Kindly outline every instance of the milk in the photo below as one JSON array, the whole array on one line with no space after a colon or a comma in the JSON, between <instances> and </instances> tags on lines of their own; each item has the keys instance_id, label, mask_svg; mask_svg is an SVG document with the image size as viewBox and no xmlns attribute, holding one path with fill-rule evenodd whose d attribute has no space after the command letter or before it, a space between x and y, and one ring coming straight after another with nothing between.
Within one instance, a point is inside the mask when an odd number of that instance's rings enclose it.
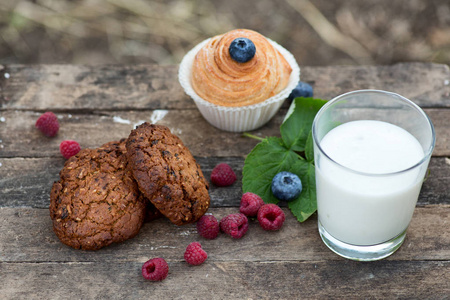
<instances>
[{"instance_id":1,"label":"milk","mask_svg":"<svg viewBox=\"0 0 450 300\"><path fill-rule=\"evenodd\" d=\"M316 180L319 221L328 233L340 241L355 245L372 245L388 241L405 231L411 219L418 197L426 168L415 168L407 170L421 161L424 156L423 148L416 138L402 128L382 121L361 120L345 123L329 131L320 142L320 147L334 162L327 158L322 154L316 156Z\"/></svg>"}]
</instances>

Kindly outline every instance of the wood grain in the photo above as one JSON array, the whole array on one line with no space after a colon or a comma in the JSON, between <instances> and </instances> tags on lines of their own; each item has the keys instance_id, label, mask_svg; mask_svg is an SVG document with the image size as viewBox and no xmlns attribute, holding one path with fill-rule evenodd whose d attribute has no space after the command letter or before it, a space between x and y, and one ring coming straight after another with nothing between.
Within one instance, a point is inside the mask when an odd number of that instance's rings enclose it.
<instances>
[{"instance_id":1,"label":"wood grain","mask_svg":"<svg viewBox=\"0 0 450 300\"><path fill-rule=\"evenodd\" d=\"M177 79L178 66L135 65L131 66L115 65L99 66L51 65L11 65L3 68L2 73L9 73L9 78L0 75L0 83L2 91L1 107L8 109L45 110L49 108L55 111L76 110L80 111L93 110L164 109L192 109L196 107L184 93ZM343 93L358 89L380 89L398 93L412 100L422 107L450 107L450 71L448 66L428 63L409 63L390 66L359 66L301 67L301 80L311 83L314 88L316 98L331 99Z\"/></svg>"},{"instance_id":2,"label":"wood grain","mask_svg":"<svg viewBox=\"0 0 450 300\"><path fill-rule=\"evenodd\" d=\"M344 260L330 251L321 241L317 228L317 218L314 216L300 224L288 209L283 207L287 219L281 230L276 232L263 231L256 220L250 220L250 228L244 238L235 240L224 234L213 240L207 240L198 236L195 224L180 226L173 225L165 219L160 219L145 224L136 237L123 243L107 247L97 251L86 251L76 250L62 244L53 232L48 210L28 208L0 208L2 230L0 234L0 256L2 262L90 262L100 260L104 262L137 261L149 255L160 255L169 260L182 260L185 247L191 242L200 241L209 255L209 259L213 261L313 261ZM411 223L403 246L386 260L404 261L417 260L446 260L450 254L450 232L438 224L444 224L450 220L450 206L439 206L417 207ZM238 212L238 208L211 208L208 212L220 219L228 214ZM44 254L52 253L51 257Z\"/></svg>"},{"instance_id":3,"label":"wood grain","mask_svg":"<svg viewBox=\"0 0 450 300\"><path fill-rule=\"evenodd\" d=\"M223 132L206 122L197 110L176 110L174 111L167 111L125 112L94 112L87 114L76 114L58 113L60 129L57 135L53 138L47 138L33 126L41 113L28 111L6 111L1 114L5 121L0 123L0 157L36 157L59 156L59 144L62 140L71 139L78 141L83 148L96 148L105 143L127 137L135 126L145 121L150 122L155 121L159 124L169 127L173 133L179 136L195 156L214 156L221 157L246 156L259 141L245 137L240 133ZM436 144L433 156L450 156L450 109L425 109L426 113L430 116L435 127L436 135ZM262 137L273 136L280 136L280 126L286 114L287 110L283 109L265 126L252 132L256 136ZM162 119L155 118L159 115L165 115Z\"/></svg>"},{"instance_id":4,"label":"wood grain","mask_svg":"<svg viewBox=\"0 0 450 300\"><path fill-rule=\"evenodd\" d=\"M46 208L49 206L49 195L53 182L59 179L59 172L62 168L64 163L64 159L60 157L46 157L44 158L22 158L0 159L1 166L0 173L0 207L23 207ZM197 161L200 165L204 174L208 181L212 170L218 163L224 162L229 164L235 171L238 180L232 186L226 187L218 187L211 184L209 192L212 200L211 207L222 207L239 206L242 193L242 169L244 165L244 157L196 157ZM433 157L429 166L429 175L423 185L418 201L419 206L434 204L450 204L449 184L450 176L450 164L447 164L445 158Z\"/></svg>"},{"instance_id":5,"label":"wood grain","mask_svg":"<svg viewBox=\"0 0 450 300\"><path fill-rule=\"evenodd\" d=\"M153 298L234 298L238 299L255 298L270 299L337 297L412 297L427 298L429 291L433 290L433 297L441 298L447 295L450 272L450 264L447 259L450 254L450 233L439 225L449 221L449 207L431 207L417 208L403 245L396 253L382 261L371 263L352 262L339 257L328 250L321 241L317 231L317 220L313 218L301 224L285 209L287 219L282 229L276 233L262 230L256 221L251 221L249 231L241 240L234 240L222 233L216 240L205 240L198 236L194 225L178 227L162 219L145 224L138 236L124 243L93 251L74 250L60 243L52 231L48 211L43 209L23 209L0 208L0 221L2 230L0 234L1 281L0 294L9 298L40 298L55 285L59 287L51 292L54 298L100 298L117 299L125 296L133 298L145 296L150 291ZM169 277L161 283L146 282L140 275L140 269L143 263L153 257L163 257L168 261L170 269ZM208 255L208 260L199 267L188 266L183 260L184 249L191 241L200 241ZM236 211L236 208L217 208L209 211L219 218Z\"/></svg>"},{"instance_id":6,"label":"wood grain","mask_svg":"<svg viewBox=\"0 0 450 300\"><path fill-rule=\"evenodd\" d=\"M410 63L387 66L301 67L301 79L313 85L316 98L330 99L345 92L358 89L384 89L401 94L423 107L435 126L436 146L429 167L429 174L424 184L404 243L397 252L382 261L367 263L348 261L334 254L322 243L317 230L317 215L313 216L305 222L299 223L285 205L281 205L288 218L279 232L265 232L255 220L251 220L249 232L239 241L222 234L215 240L206 240L198 236L195 224L178 227L163 219L145 224L138 235L131 240L93 252L75 250L62 244L53 232L48 209L50 189L65 161L59 153L59 143L66 139L75 139L85 148L95 148L107 142L125 138L136 125L146 121L166 125L184 141L200 164L207 179L216 163L227 162L237 172L238 181L227 188L210 187L212 203L209 211L219 219L228 214L237 212L241 195L242 168L246 156L259 141L238 134L220 131L205 121L177 81L178 66L136 65L132 66L16 65L0 67L0 299L142 299L278 299L357 298L446 299L450 293L450 233L448 229L450 214L450 71L448 66L424 63ZM169 277L161 283L145 282L140 270L145 260L159 256L164 257L170 265ZM61 125L57 137L47 138L34 128L34 123L41 113L48 110L56 111ZM188 266L183 259L184 248L192 241L200 241L208 254L207 262L197 267ZM279 127L289 107L287 102L269 124L251 133L259 137L279 136Z\"/></svg>"},{"instance_id":7,"label":"wood grain","mask_svg":"<svg viewBox=\"0 0 450 300\"><path fill-rule=\"evenodd\" d=\"M162 282L148 282L139 274L143 262L127 261L107 263L95 262L75 264L71 263L43 263L1 264L0 280L4 283L0 286L0 292L4 299L328 299L447 299L450 292L448 285L450 279L449 262L427 261L415 263L385 261L368 264L347 261L311 262L293 261L271 262L209 262L198 267L189 267L182 261L169 261L169 276Z\"/></svg>"}]
</instances>

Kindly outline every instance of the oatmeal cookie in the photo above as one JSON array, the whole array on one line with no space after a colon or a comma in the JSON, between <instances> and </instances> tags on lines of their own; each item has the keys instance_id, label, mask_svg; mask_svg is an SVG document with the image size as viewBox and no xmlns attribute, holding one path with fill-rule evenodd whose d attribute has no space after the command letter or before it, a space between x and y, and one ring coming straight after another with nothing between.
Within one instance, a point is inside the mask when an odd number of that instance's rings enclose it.
<instances>
[{"instance_id":1,"label":"oatmeal cookie","mask_svg":"<svg viewBox=\"0 0 450 300\"><path fill-rule=\"evenodd\" d=\"M54 183L50 197L50 215L53 222L54 232L63 243L77 249L96 250L111 244L124 241L135 236L143 224L146 213L146 199L139 191L136 183L127 167L125 140L118 142L110 142L96 149L83 149L76 155L67 160L63 168L60 172L60 180Z\"/></svg>"},{"instance_id":2,"label":"oatmeal cookie","mask_svg":"<svg viewBox=\"0 0 450 300\"><path fill-rule=\"evenodd\" d=\"M156 208L174 224L181 225L197 221L209 208L210 200L208 192L208 185L199 166L188 149L177 136L171 133L169 129L165 126L143 123L130 133L126 143L128 161L132 170L133 175L138 184L140 191L153 203Z\"/></svg>"}]
</instances>

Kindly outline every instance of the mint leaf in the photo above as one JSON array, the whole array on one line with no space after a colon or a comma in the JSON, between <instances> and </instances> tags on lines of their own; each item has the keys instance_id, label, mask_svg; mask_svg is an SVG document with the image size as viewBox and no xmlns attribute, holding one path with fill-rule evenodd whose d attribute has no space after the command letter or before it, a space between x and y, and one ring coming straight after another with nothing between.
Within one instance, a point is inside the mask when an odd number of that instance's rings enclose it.
<instances>
[{"instance_id":1,"label":"mint leaf","mask_svg":"<svg viewBox=\"0 0 450 300\"><path fill-rule=\"evenodd\" d=\"M287 150L281 138L273 137L268 137L258 144L255 147L245 159L243 171L243 192L251 192L257 194L263 199L265 203L279 203L278 199L274 197L271 191L271 183L274 176L281 171L289 170L290 167L302 159L295 152Z\"/></svg>"},{"instance_id":2,"label":"mint leaf","mask_svg":"<svg viewBox=\"0 0 450 300\"><path fill-rule=\"evenodd\" d=\"M315 178L315 168L313 164L309 162L303 160L299 160L292 167L289 171L293 173L298 175L301 179L303 188L301 193L298 198L288 203L289 208L298 221L302 222L309 218L317 209L316 191Z\"/></svg>"},{"instance_id":3,"label":"mint leaf","mask_svg":"<svg viewBox=\"0 0 450 300\"><path fill-rule=\"evenodd\" d=\"M325 100L310 98L303 98L299 97L294 99L289 110L286 118L280 128L282 138L287 148L299 152L305 151L305 147L308 136L311 130L313 121L316 114L326 102Z\"/></svg>"}]
</instances>

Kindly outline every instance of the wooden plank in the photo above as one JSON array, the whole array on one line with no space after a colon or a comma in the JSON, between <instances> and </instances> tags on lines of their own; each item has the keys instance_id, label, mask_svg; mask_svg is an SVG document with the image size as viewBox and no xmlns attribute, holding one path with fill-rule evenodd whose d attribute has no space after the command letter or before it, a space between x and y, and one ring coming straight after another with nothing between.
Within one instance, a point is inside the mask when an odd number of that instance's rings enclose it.
<instances>
[{"instance_id":1,"label":"wooden plank","mask_svg":"<svg viewBox=\"0 0 450 300\"><path fill-rule=\"evenodd\" d=\"M53 182L59 180L59 172L63 166L65 160L61 157L48 157L44 158L22 158L0 159L0 207L22 207L47 208L49 204L49 195ZM197 161L200 165L204 174L208 181L212 170L218 163L225 162L229 164L235 171L237 178L236 183L228 187L217 187L211 184L209 192L212 200L211 207L222 207L239 206L242 190L241 186L242 178L242 169L244 165L244 157L196 157ZM449 184L450 174L450 164L447 164L445 158L433 157L429 166L429 174L427 179L423 185L418 201L419 206L434 204L450 204Z\"/></svg>"},{"instance_id":2,"label":"wooden plank","mask_svg":"<svg viewBox=\"0 0 450 300\"><path fill-rule=\"evenodd\" d=\"M118 65L96 66L53 65L8 65L0 73L9 73L9 78L0 75L0 86L2 86L0 105L5 109L17 109L46 110L50 108L57 111L97 109L106 110L149 109L190 109L195 107L194 103L185 95L177 79L178 66L135 65L131 66ZM311 83L314 87L316 97L329 99L346 92L359 89L382 89L398 93L425 107L450 107L450 87L449 83L450 73L448 66L428 63L408 63L389 66L355 66L301 67L301 80Z\"/></svg>"},{"instance_id":3,"label":"wooden plank","mask_svg":"<svg viewBox=\"0 0 450 300\"><path fill-rule=\"evenodd\" d=\"M450 204L450 163L449 158L437 158L433 157L430 162L429 167L429 172L425 181L423 184L419 197L418 205L443 204Z\"/></svg>"},{"instance_id":4,"label":"wooden plank","mask_svg":"<svg viewBox=\"0 0 450 300\"><path fill-rule=\"evenodd\" d=\"M44 110L51 108L56 111L65 110L79 110L84 111L93 109L116 110L125 110L130 108L139 109L154 109L195 108L193 101L185 101L187 97L178 82L177 77L178 66L138 65L129 66L119 65L97 66L65 65L9 65L2 71L9 74L9 78L5 79L1 76L3 100L1 100L4 108L13 109L21 109Z\"/></svg>"},{"instance_id":5,"label":"wooden plank","mask_svg":"<svg viewBox=\"0 0 450 300\"><path fill-rule=\"evenodd\" d=\"M300 225L289 213L285 224L280 232L264 232L253 220L246 236L240 240L235 240L223 235L215 240L203 240L197 236L194 226L177 227L161 220L146 224L139 235L130 241L94 252L74 250L61 244L51 230L51 224L46 210L0 208L0 221L2 230L0 234L0 294L7 299L34 299L47 298L49 291L54 299L103 298L112 299L152 297L156 299L169 298L195 299L202 298L215 299L232 298L275 299L339 297L354 298L384 297L403 298L444 298L449 294L450 264L448 260L450 239L449 231L442 230L442 224L448 223L449 207L418 208L411 224L405 244L392 256L382 261L370 263L361 263L345 260L331 253L320 240L314 218ZM147 282L140 276L140 268L146 260L156 256L163 257L168 261L170 269L168 278L160 283ZM182 257L185 246L195 240L200 240L209 257L203 265L197 267L187 266ZM211 210L219 218L236 210L223 208Z\"/></svg>"},{"instance_id":6,"label":"wooden plank","mask_svg":"<svg viewBox=\"0 0 450 300\"><path fill-rule=\"evenodd\" d=\"M316 96L326 99L330 99L338 95L355 90L362 89L373 89L384 90L397 93L411 100L420 106L425 107L450 107L450 66L426 63L403 63L387 66L368 66L324 67L302 68L302 79L311 80L316 92Z\"/></svg>"},{"instance_id":7,"label":"wooden plank","mask_svg":"<svg viewBox=\"0 0 450 300\"><path fill-rule=\"evenodd\" d=\"M77 140L83 148L95 148L107 142L127 137L133 128L144 121L161 124L169 127L173 133L179 136L195 156L212 156L223 157L244 156L248 154L259 141L245 137L240 133L225 132L214 127L205 121L198 111L194 109L169 111L165 110L122 112L94 112L87 114L58 113L60 128L57 136L53 138L47 138L33 126L41 113L26 111L8 111L2 112L3 122L0 122L0 157L36 157L59 156L59 144L62 140L71 139ZM430 116L434 124L436 132L436 145L433 156L450 156L450 109L426 109L426 113ZM252 134L262 137L273 136L280 136L279 128L287 112L284 108L266 125L252 132Z\"/></svg>"},{"instance_id":8,"label":"wooden plank","mask_svg":"<svg viewBox=\"0 0 450 300\"><path fill-rule=\"evenodd\" d=\"M272 262L208 261L201 266L189 267L182 261L169 261L169 275L163 282L148 282L140 274L140 269L146 257L142 257L140 261L76 263L0 263L0 279L2 283L0 290L3 299L229 299L322 299L327 298L366 299L445 299L449 296L450 262L427 261L414 263L384 261L372 263L360 263L347 261L313 262L292 261Z\"/></svg>"},{"instance_id":9,"label":"wooden plank","mask_svg":"<svg viewBox=\"0 0 450 300\"><path fill-rule=\"evenodd\" d=\"M210 125L201 116L197 110L176 110L178 111L120 112L92 112L92 114L58 114L60 126L59 134L53 138L47 138L33 127L40 113L25 111L9 111L3 112L4 122L0 122L0 157L36 157L59 156L59 144L62 140L71 139L77 140L83 148L95 148L107 142L127 137L135 126L145 121L150 122L157 120L157 116L167 115L156 123L169 127L173 133L179 136L195 156L240 156L248 154L259 141L249 138L245 138L239 133L224 132ZM254 133L261 136L271 135L279 135L279 125L286 111L279 113L276 119L259 131Z\"/></svg>"},{"instance_id":10,"label":"wooden plank","mask_svg":"<svg viewBox=\"0 0 450 300\"><path fill-rule=\"evenodd\" d=\"M438 156L450 156L450 110L446 109L425 109L425 111L431 120L435 129L436 139L436 143L433 155Z\"/></svg>"},{"instance_id":11,"label":"wooden plank","mask_svg":"<svg viewBox=\"0 0 450 300\"><path fill-rule=\"evenodd\" d=\"M160 219L145 224L136 237L123 243L111 246L95 251L86 251L76 250L62 244L53 232L48 210L28 208L0 208L0 262L6 263L23 262L31 263L48 262L74 262L83 263L100 261L106 264L128 261L141 261L148 257L161 256L171 261L181 261L187 245L194 241L200 241L207 252L209 261L247 261L252 262L315 261L346 261L332 252L322 242L318 233L316 215L300 224L288 209L284 208L286 220L281 230L274 232L263 231L256 220L250 220L249 229L246 235L240 240L235 240L224 234L220 234L216 240L207 240L198 236L195 224L177 226L164 219ZM386 259L392 261L422 261L426 260L447 261L450 255L450 232L444 229L450 218L450 205L434 205L426 207L417 207L410 225L405 242L398 251ZM208 211L219 219L229 214L238 212L238 208L213 208Z\"/></svg>"},{"instance_id":12,"label":"wooden plank","mask_svg":"<svg viewBox=\"0 0 450 300\"><path fill-rule=\"evenodd\" d=\"M63 166L65 160L59 156L55 158L22 158L0 159L0 207L22 207L47 208L49 205L49 199L50 191L54 181L59 180L59 173ZM211 185L209 192L212 200L211 205L215 207L226 206L238 206L242 193L241 184L242 176L243 158L212 158L196 157L208 181L212 170L219 162L227 162L236 172L238 178L236 183L229 187L218 187Z\"/></svg>"}]
</instances>

